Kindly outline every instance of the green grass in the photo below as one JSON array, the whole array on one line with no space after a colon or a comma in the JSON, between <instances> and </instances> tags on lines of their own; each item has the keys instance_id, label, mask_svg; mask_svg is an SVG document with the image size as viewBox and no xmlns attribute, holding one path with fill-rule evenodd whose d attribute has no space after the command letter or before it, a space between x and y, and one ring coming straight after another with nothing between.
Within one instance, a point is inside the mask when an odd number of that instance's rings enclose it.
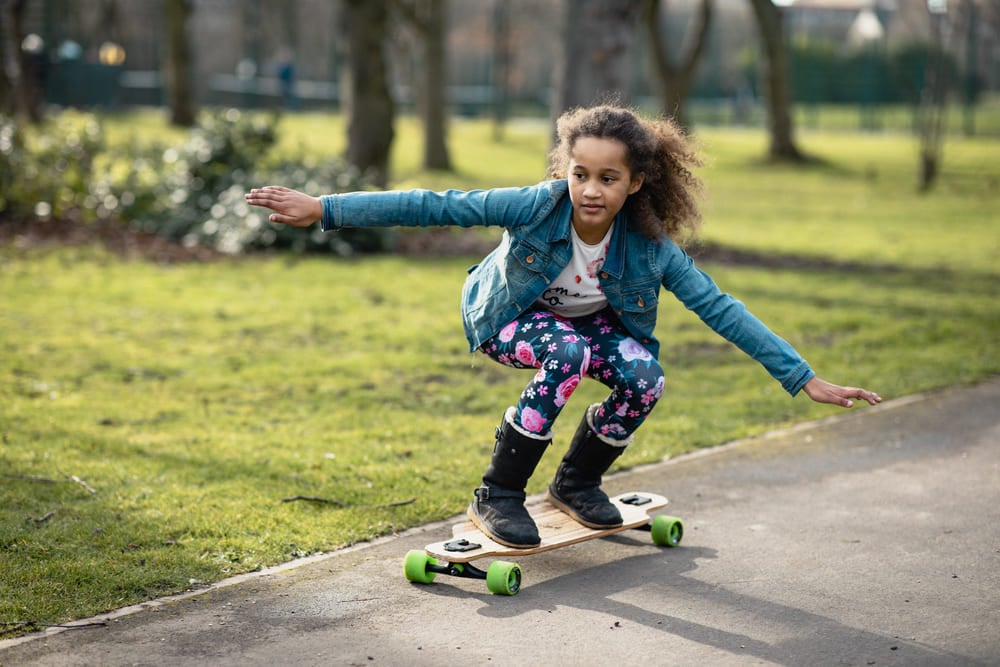
<instances>
[{"instance_id":1,"label":"green grass","mask_svg":"<svg viewBox=\"0 0 1000 667\"><path fill-rule=\"evenodd\" d=\"M491 451L493 427L529 377L467 352L457 310L465 268L478 258L250 258L172 266L123 261L96 247L20 250L0 247L0 438L0 632L15 633L88 615L463 512ZM701 138L709 154L706 241L797 259L793 266L704 264L717 281L792 342L828 380L865 385L890 398L982 379L1000 371L996 209L1000 200L996 141L949 139L940 186L926 196L915 195L916 148L906 135L843 135L803 132L802 147L827 161L817 168L773 168L759 165L767 139L755 131L706 130ZM667 394L619 466L632 466L838 412L786 394L762 371L667 297L663 300L659 330L668 377ZM401 121L395 159L397 184L470 187L532 182L544 174L545 126L511 126L506 144L495 145L486 123L456 122L452 127L457 175L420 173L418 127ZM306 115L288 119L282 150L339 151L341 120ZM604 393L589 382L572 399L555 436L564 445L585 405ZM126 117L104 122L110 141L134 141L140 134ZM528 491L542 491L562 454L558 446L545 458ZM335 502L282 501L297 496L320 497Z\"/></svg>"}]
</instances>

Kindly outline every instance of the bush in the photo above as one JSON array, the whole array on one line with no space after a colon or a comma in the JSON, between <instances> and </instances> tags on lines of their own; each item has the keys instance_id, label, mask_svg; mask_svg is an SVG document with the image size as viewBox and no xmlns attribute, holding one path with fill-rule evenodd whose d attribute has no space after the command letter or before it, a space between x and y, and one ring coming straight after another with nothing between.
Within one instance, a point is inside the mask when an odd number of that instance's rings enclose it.
<instances>
[{"instance_id":1,"label":"bush","mask_svg":"<svg viewBox=\"0 0 1000 667\"><path fill-rule=\"evenodd\" d=\"M203 114L187 140L178 146L126 147L108 151L95 116L64 111L36 132L22 128L9 118L0 121L0 187L0 215L13 218L53 218L82 223L108 219L191 246L204 245L232 255L271 247L301 252L333 252L339 254L382 251L387 247L385 231L357 229L350 233L331 234L270 223L264 210L250 208L242 197L250 187L271 183L311 192L332 192L362 189L368 184L355 169L338 159L326 160L305 159L295 163L270 157L277 138L277 115L251 114L232 109Z\"/></svg>"},{"instance_id":2,"label":"bush","mask_svg":"<svg viewBox=\"0 0 1000 667\"><path fill-rule=\"evenodd\" d=\"M28 132L10 117L0 117L0 216L11 218L59 218L79 222L90 222L105 214L104 202L94 196L91 180L96 159L104 150L104 138L98 122L92 115L68 112L49 119L34 131Z\"/></svg>"}]
</instances>

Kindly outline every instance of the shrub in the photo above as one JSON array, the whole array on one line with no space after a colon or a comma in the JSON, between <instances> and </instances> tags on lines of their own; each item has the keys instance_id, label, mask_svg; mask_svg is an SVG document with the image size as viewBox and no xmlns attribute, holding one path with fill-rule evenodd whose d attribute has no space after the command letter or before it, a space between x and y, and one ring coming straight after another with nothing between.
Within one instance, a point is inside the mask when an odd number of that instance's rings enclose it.
<instances>
[{"instance_id":1,"label":"shrub","mask_svg":"<svg viewBox=\"0 0 1000 667\"><path fill-rule=\"evenodd\" d=\"M89 222L105 214L104 202L93 195L92 180L96 158L105 149L103 134L95 117L87 114L67 112L48 119L34 131L28 132L12 118L0 116L0 216L11 218L59 218L79 222Z\"/></svg>"},{"instance_id":2,"label":"shrub","mask_svg":"<svg viewBox=\"0 0 1000 667\"><path fill-rule=\"evenodd\" d=\"M353 168L340 159L291 161L272 158L278 117L273 114L250 114L233 109L204 114L183 144L107 149L98 121L93 115L65 112L54 117L38 132L23 129L10 119L0 119L0 215L19 218L50 217L84 223L99 220L112 220L189 245L204 245L232 255L271 247L301 252L376 252L386 249L386 233L376 230L356 230L350 233L331 234L270 223L264 210L248 207L242 196L251 187L272 182L308 192L331 192L363 189L368 182Z\"/></svg>"}]
</instances>

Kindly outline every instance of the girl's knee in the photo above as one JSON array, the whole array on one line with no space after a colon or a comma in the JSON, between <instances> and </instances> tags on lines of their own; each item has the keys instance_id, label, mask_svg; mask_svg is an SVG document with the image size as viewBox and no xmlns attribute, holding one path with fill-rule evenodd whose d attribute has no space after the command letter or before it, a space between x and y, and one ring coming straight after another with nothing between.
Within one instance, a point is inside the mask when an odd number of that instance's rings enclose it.
<instances>
[{"instance_id":1,"label":"girl's knee","mask_svg":"<svg viewBox=\"0 0 1000 667\"><path fill-rule=\"evenodd\" d=\"M654 403L662 396L665 385L665 377L662 367L654 361L647 366L635 369L633 373L626 375L627 388L632 396L642 397L643 403L649 404Z\"/></svg>"},{"instance_id":2,"label":"girl's knee","mask_svg":"<svg viewBox=\"0 0 1000 667\"><path fill-rule=\"evenodd\" d=\"M582 377L586 375L590 365L591 355L591 349L587 343L578 337L578 342L567 342L555 343L550 346L541 367L556 374L569 376L578 375Z\"/></svg>"}]
</instances>

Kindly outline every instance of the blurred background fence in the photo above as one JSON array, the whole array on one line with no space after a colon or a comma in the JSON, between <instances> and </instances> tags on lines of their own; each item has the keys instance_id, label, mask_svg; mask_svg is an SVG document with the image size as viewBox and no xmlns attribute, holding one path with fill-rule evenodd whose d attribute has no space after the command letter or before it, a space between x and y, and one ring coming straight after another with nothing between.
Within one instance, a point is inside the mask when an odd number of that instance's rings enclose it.
<instances>
[{"instance_id":1,"label":"blurred background fence","mask_svg":"<svg viewBox=\"0 0 1000 667\"><path fill-rule=\"evenodd\" d=\"M784 22L793 100L817 113L824 104L852 106L860 128L878 129L881 106L919 103L928 61L943 57L951 97L969 109L996 92L1000 81L1000 7L992 0L891 0L777 0ZM338 0L179 0L186 6L193 102L201 106L221 105L247 108L340 109L345 96L346 42ZM165 6L175 0L7 0L3 26L7 71L16 69L15 50L23 51L26 74L41 79L47 102L62 106L115 108L167 104ZM550 112L564 31L575 19L562 0L452 0L441 4L447 58L446 83L449 112L464 115L487 115L502 103L510 114L544 116ZM760 123L762 61L757 30L748 0L716 0L689 98L700 123ZM425 63L419 34L399 11L389 15L387 50L393 98L402 111L416 107ZM656 107L659 83L650 61L648 32L635 31L629 54L630 71L624 96L644 106ZM657 15L670 55L678 59L693 38L691 32L702 0L670 0ZM935 44L933 7L943 6L945 43ZM428 2L387 2L421 10ZM12 21L13 6L20 6L19 20Z\"/></svg>"}]
</instances>

